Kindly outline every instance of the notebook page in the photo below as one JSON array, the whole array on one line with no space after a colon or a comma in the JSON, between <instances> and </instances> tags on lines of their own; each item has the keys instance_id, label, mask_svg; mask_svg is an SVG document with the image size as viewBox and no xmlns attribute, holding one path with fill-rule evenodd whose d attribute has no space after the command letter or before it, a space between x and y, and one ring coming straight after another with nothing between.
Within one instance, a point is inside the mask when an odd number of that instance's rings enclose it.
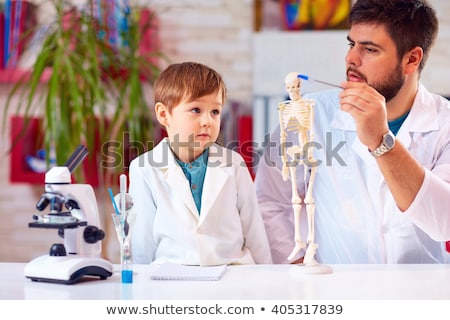
<instances>
[{"instance_id":1,"label":"notebook page","mask_svg":"<svg viewBox=\"0 0 450 320\"><path fill-rule=\"evenodd\" d=\"M151 275L151 280L180 280L203 281L216 281L220 279L227 269L227 265L211 266L199 266L183 265L171 263L167 263L161 264L159 268Z\"/></svg>"}]
</instances>

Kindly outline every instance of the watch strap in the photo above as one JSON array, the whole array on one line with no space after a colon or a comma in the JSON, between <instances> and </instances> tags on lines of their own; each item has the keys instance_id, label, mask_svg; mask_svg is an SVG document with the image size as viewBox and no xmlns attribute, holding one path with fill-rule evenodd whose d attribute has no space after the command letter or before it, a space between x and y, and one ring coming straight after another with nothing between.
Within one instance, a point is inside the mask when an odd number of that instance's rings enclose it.
<instances>
[{"instance_id":1,"label":"watch strap","mask_svg":"<svg viewBox=\"0 0 450 320\"><path fill-rule=\"evenodd\" d=\"M395 143L395 135L389 130L388 132L383 135L383 140L380 146L378 146L375 150L371 151L369 150L372 155L376 158L380 157L381 156L389 151L394 147Z\"/></svg>"}]
</instances>

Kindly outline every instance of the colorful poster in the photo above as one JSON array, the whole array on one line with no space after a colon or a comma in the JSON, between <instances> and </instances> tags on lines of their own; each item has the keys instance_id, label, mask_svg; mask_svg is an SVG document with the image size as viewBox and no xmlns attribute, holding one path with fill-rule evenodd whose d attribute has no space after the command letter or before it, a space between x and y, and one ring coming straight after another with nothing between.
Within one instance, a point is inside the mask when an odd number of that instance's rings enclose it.
<instances>
[{"instance_id":1,"label":"colorful poster","mask_svg":"<svg viewBox=\"0 0 450 320\"><path fill-rule=\"evenodd\" d=\"M346 28L346 24L351 5L351 0L279 0L284 27L286 30L312 30L335 29L341 29Z\"/></svg>"}]
</instances>

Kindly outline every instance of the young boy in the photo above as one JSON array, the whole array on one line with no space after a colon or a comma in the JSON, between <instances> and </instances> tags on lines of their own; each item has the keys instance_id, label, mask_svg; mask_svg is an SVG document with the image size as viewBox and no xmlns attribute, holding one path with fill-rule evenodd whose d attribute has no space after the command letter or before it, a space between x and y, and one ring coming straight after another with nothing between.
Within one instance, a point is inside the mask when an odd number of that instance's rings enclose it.
<instances>
[{"instance_id":1,"label":"young boy","mask_svg":"<svg viewBox=\"0 0 450 320\"><path fill-rule=\"evenodd\" d=\"M226 97L226 88L220 75L214 70L200 63L186 62L171 65L161 73L154 86L155 96L155 109L157 120L165 127L168 137L162 140L156 147L133 160L130 165L130 184L129 193L133 198L136 217L132 239L133 259L135 263L156 263L169 262L192 265L202 265L272 263L272 259L264 226L257 202L253 182L243 159L238 153L226 149L215 143L220 132L221 113Z\"/></svg>"}]
</instances>

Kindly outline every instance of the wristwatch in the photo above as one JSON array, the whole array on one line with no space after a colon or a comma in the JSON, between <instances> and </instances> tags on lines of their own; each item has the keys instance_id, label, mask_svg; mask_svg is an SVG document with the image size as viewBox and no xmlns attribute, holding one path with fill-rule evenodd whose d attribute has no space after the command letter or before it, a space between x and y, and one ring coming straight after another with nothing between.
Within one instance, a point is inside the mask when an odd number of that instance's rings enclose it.
<instances>
[{"instance_id":1,"label":"wristwatch","mask_svg":"<svg viewBox=\"0 0 450 320\"><path fill-rule=\"evenodd\" d=\"M383 139L381 145L376 148L375 150L371 151L370 152L376 159L389 151L394 147L395 143L395 135L389 130L388 132L383 135Z\"/></svg>"}]
</instances>

